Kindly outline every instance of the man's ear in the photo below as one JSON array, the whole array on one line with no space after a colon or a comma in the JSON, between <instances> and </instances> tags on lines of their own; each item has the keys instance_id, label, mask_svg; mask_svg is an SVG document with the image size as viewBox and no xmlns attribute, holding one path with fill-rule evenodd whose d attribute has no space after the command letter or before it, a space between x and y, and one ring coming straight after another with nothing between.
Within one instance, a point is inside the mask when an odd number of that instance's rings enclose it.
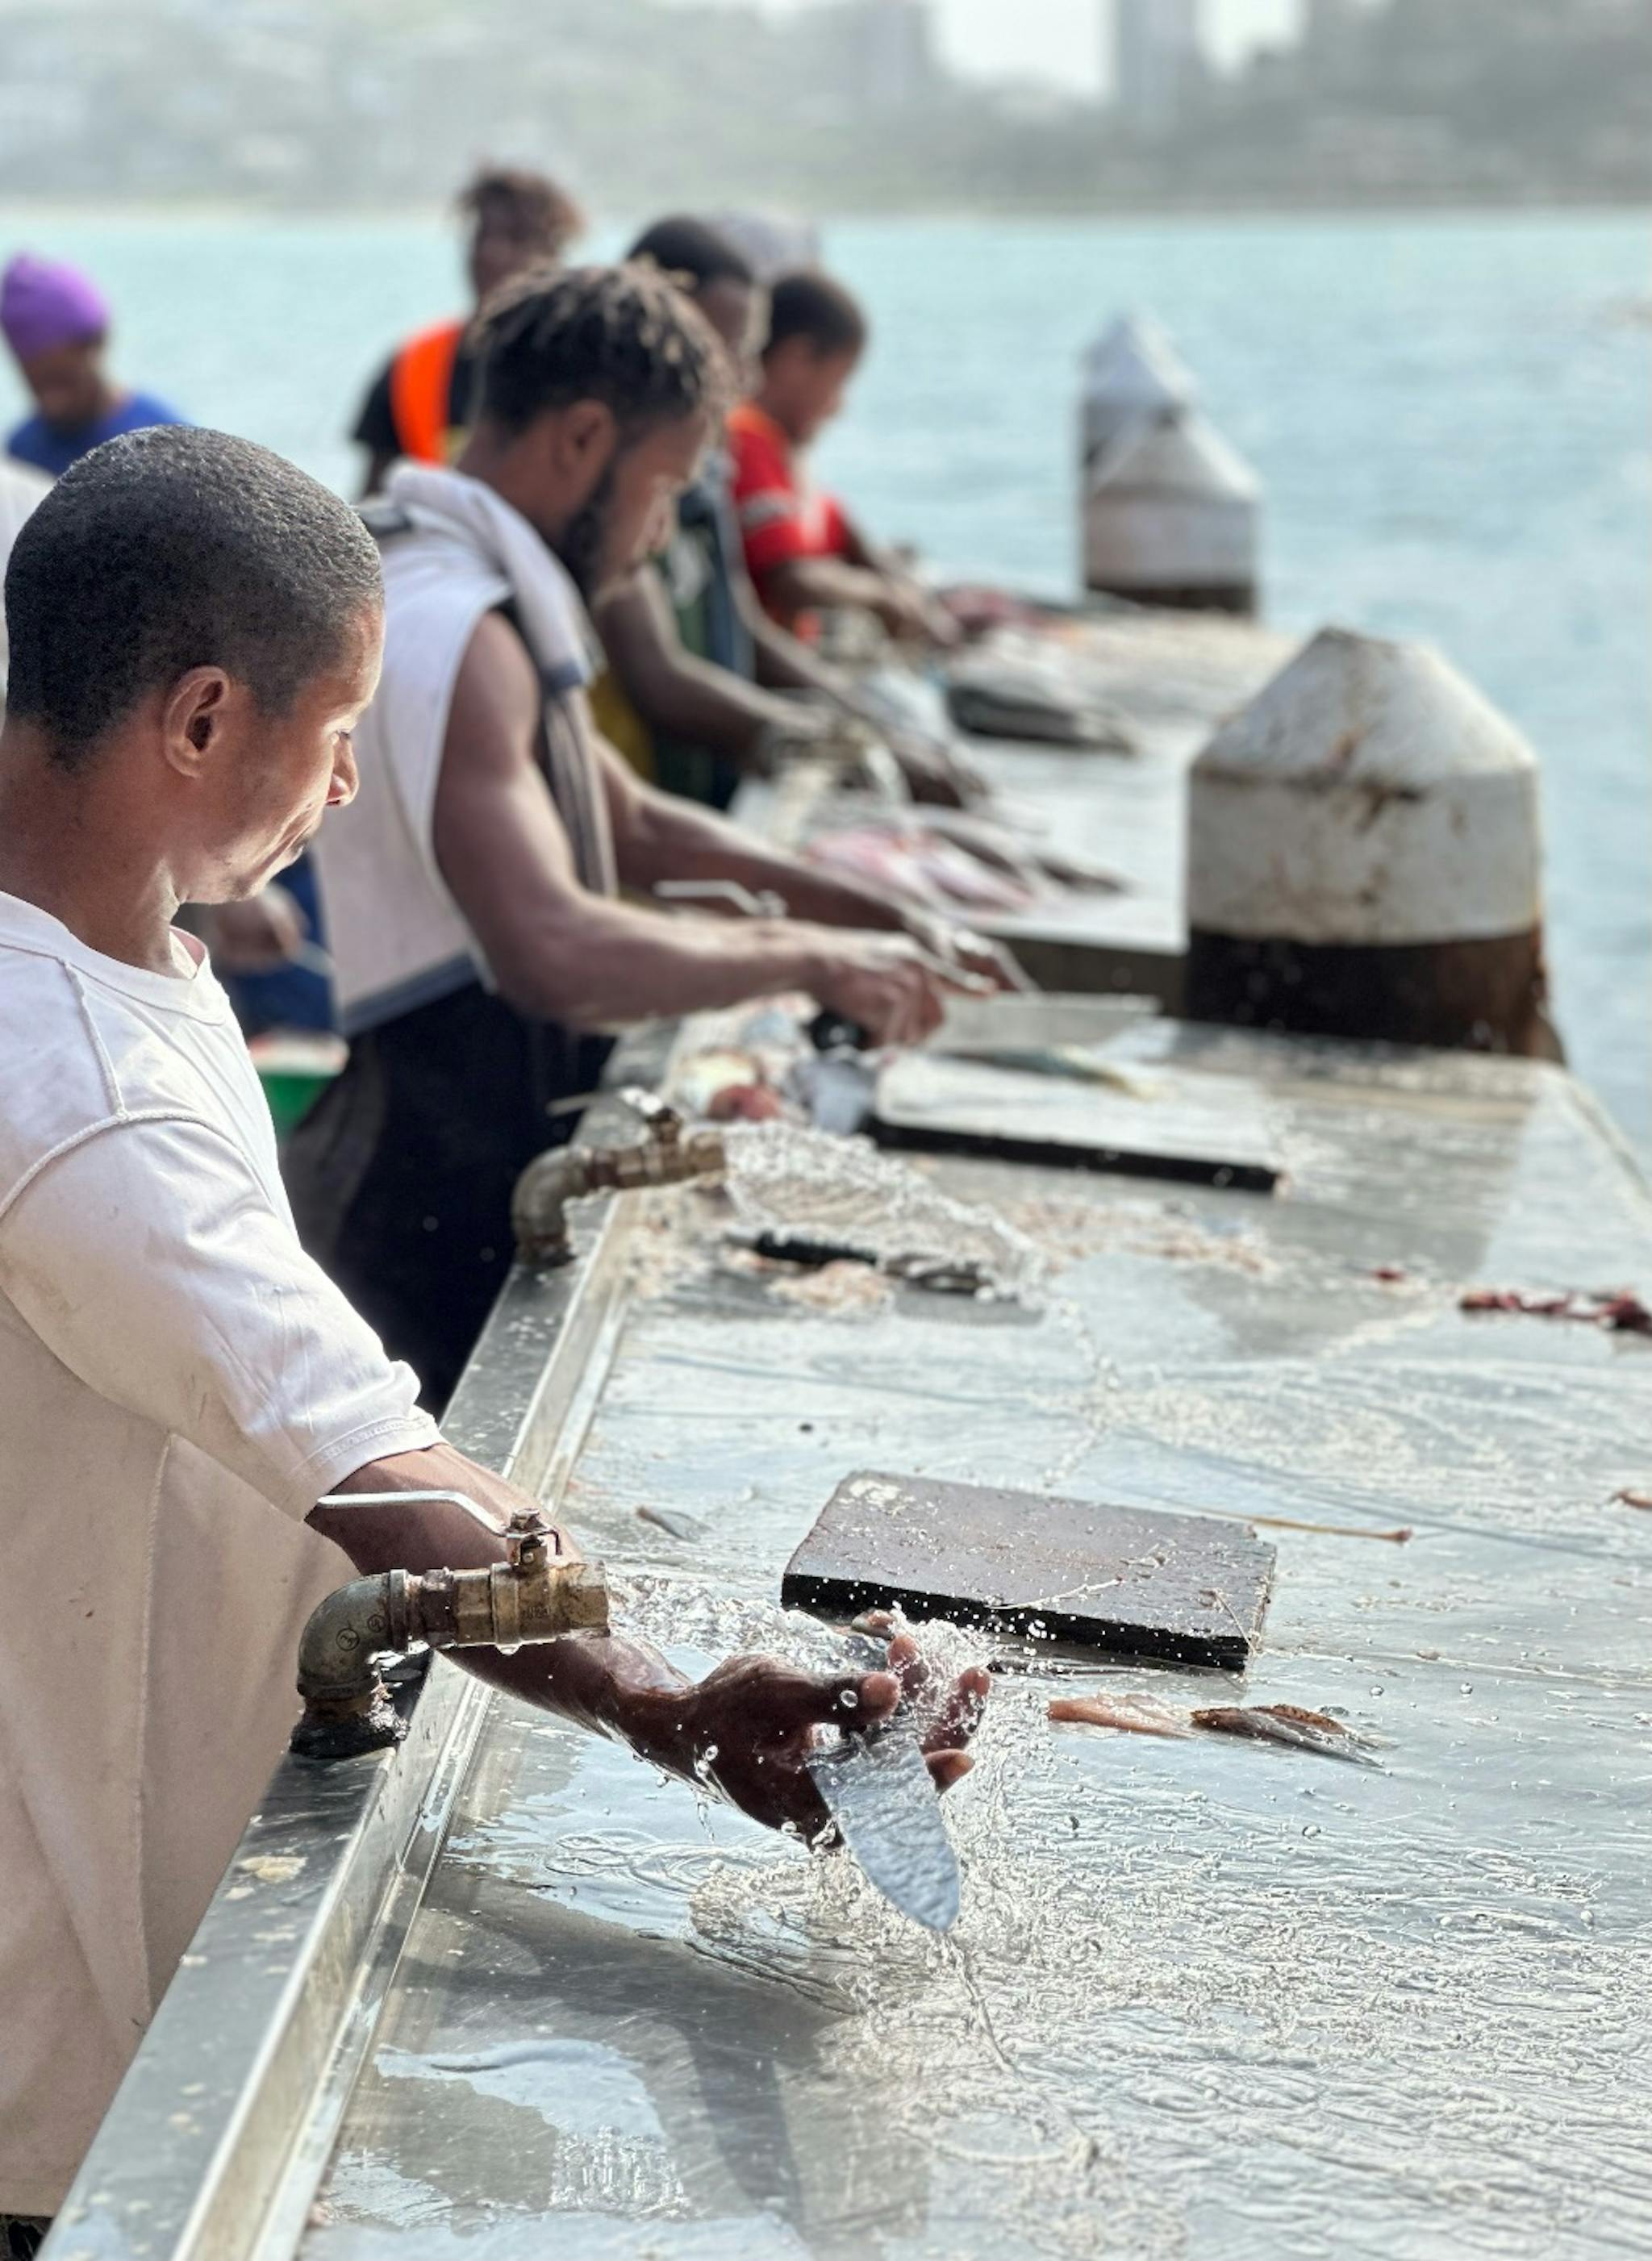
<instances>
[{"instance_id":1,"label":"man's ear","mask_svg":"<svg viewBox=\"0 0 1652 2261\"><path fill-rule=\"evenodd\" d=\"M198 778L205 774L219 747L234 688L222 668L207 666L190 670L177 679L165 696L162 714L162 750L165 759L182 777Z\"/></svg>"},{"instance_id":2,"label":"man's ear","mask_svg":"<svg viewBox=\"0 0 1652 2261\"><path fill-rule=\"evenodd\" d=\"M617 421L610 406L598 400L580 400L571 405L558 420L558 443L564 468L584 479L606 467L618 435Z\"/></svg>"}]
</instances>

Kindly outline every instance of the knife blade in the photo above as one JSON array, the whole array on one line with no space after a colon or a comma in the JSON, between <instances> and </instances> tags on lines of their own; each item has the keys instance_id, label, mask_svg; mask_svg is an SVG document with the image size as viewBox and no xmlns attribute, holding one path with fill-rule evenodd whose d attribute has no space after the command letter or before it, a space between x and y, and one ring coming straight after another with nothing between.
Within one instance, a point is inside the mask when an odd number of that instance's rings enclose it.
<instances>
[{"instance_id":1,"label":"knife blade","mask_svg":"<svg viewBox=\"0 0 1652 2261\"><path fill-rule=\"evenodd\" d=\"M837 1746L813 1753L805 1763L846 1846L872 1884L907 1917L937 1932L949 1931L959 1913L960 1891L958 1868L937 1795L910 1718L898 1714L888 1723L863 1733L844 1736Z\"/></svg>"}]
</instances>

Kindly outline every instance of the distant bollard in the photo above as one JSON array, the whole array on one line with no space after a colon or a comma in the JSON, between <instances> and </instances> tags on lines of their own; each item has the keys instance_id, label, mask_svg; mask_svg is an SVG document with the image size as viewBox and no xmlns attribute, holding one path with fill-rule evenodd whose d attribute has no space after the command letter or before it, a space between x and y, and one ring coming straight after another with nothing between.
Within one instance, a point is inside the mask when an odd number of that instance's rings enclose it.
<instances>
[{"instance_id":1,"label":"distant bollard","mask_svg":"<svg viewBox=\"0 0 1652 2261\"><path fill-rule=\"evenodd\" d=\"M1203 751L1191 773L1189 806L1187 1014L1194 1019L1347 1037L1558 1058L1560 1049L1547 1016L1541 922L1541 842L1537 760L1515 728L1431 649L1328 629L1318 635Z\"/></svg>"},{"instance_id":2,"label":"distant bollard","mask_svg":"<svg viewBox=\"0 0 1652 2261\"><path fill-rule=\"evenodd\" d=\"M1194 405L1195 383L1161 330L1146 317L1118 321L1085 355L1081 428L1084 579L1088 589L1152 605L1247 613L1256 610L1261 489L1253 472Z\"/></svg>"},{"instance_id":3,"label":"distant bollard","mask_svg":"<svg viewBox=\"0 0 1652 2261\"><path fill-rule=\"evenodd\" d=\"M819 266L821 253L820 232L814 222L776 212L727 209L712 213L707 222L749 262L758 284L766 287L784 273Z\"/></svg>"},{"instance_id":4,"label":"distant bollard","mask_svg":"<svg viewBox=\"0 0 1652 2261\"><path fill-rule=\"evenodd\" d=\"M1162 328L1148 315L1120 316L1084 353L1081 413L1081 459L1087 478L1128 427L1192 408L1197 397L1195 381Z\"/></svg>"}]
</instances>

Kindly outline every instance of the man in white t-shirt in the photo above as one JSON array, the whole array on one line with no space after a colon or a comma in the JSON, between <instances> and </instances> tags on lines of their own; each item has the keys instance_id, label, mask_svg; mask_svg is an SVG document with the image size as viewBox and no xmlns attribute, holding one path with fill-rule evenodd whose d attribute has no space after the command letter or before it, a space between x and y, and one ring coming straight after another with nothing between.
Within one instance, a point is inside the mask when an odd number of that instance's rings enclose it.
<instances>
[{"instance_id":1,"label":"man in white t-shirt","mask_svg":"<svg viewBox=\"0 0 1652 2261\"><path fill-rule=\"evenodd\" d=\"M56 2207L291 1727L296 1639L314 1601L352 1572L499 1560L502 1548L453 1506L407 1504L329 1515L314 1503L334 1490L464 1489L504 1518L518 1495L446 1445L416 1403L419 1387L298 1246L282 1188L268 1111L221 988L172 917L181 901L235 900L264 885L356 789L351 733L377 683L382 629L377 555L354 513L305 476L259 448L207 431L163 427L110 442L72 468L22 530L5 577L12 671L0 756L0 1576L9 1604L0 1653L0 2254ZM921 1665L908 1642L891 1651L892 1672L832 1681L746 1657L691 1685L656 1654L615 1633L466 1660L490 1683L626 1738L680 1773L711 1756L726 1794L765 1821L820 1820L801 1758L817 1720L880 1717ZM978 1678L954 1690L931 1762L941 1788L959 1775Z\"/></svg>"}]
</instances>

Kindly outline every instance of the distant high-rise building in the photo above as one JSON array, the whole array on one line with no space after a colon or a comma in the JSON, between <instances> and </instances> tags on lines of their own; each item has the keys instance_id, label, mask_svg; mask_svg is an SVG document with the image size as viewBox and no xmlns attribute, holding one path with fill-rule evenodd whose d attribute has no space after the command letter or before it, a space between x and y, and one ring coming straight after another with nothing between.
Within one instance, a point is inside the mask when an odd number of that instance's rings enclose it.
<instances>
[{"instance_id":1,"label":"distant high-rise building","mask_svg":"<svg viewBox=\"0 0 1652 2261\"><path fill-rule=\"evenodd\" d=\"M875 106L899 109L913 107L933 93L937 75L929 0L871 0L862 11L862 66L866 98Z\"/></svg>"},{"instance_id":2,"label":"distant high-rise building","mask_svg":"<svg viewBox=\"0 0 1652 2261\"><path fill-rule=\"evenodd\" d=\"M819 4L798 13L794 39L810 97L853 111L907 111L920 107L940 92L943 78L933 36L931 0L819 0Z\"/></svg>"},{"instance_id":3,"label":"distant high-rise building","mask_svg":"<svg viewBox=\"0 0 1652 2261\"><path fill-rule=\"evenodd\" d=\"M1114 79L1119 106L1131 126L1146 135L1160 134L1174 127L1204 77L1206 66L1201 34L1202 0L1113 0Z\"/></svg>"}]
</instances>

